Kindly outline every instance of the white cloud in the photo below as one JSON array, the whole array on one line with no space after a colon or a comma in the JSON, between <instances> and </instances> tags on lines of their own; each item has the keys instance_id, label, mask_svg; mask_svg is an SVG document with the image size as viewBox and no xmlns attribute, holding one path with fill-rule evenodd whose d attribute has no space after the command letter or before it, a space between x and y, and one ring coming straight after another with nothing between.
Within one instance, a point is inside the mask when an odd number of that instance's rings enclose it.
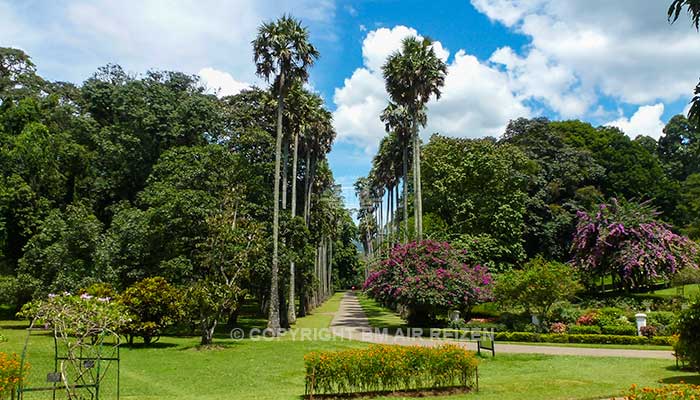
<instances>
[{"instance_id":1,"label":"white cloud","mask_svg":"<svg viewBox=\"0 0 700 400\"><path fill-rule=\"evenodd\" d=\"M23 47L34 59L40 73L48 78L80 82L106 63L119 63L130 72L140 73L148 69L171 69L195 74L204 66L230 72L239 81L256 82L250 42L255 36L257 28L263 21L269 21L285 13L292 12L311 28L312 41L332 40L336 27L333 22L335 15L335 4L333 0L211 0L170 2L155 0L76 0L69 2L38 1L34 2L0 2L0 37L3 43Z\"/></svg>"},{"instance_id":2,"label":"white cloud","mask_svg":"<svg viewBox=\"0 0 700 400\"><path fill-rule=\"evenodd\" d=\"M509 80L506 74L489 65L478 61L475 57L460 49L448 66L448 73L442 97L439 101L432 100L428 105L428 125L421 133L425 137L435 132L453 136L479 137L488 135L499 136L510 119L530 115L530 110L522 104L522 100L509 90ZM381 69L387 57L400 48L401 42L407 36L420 36L415 29L404 26L397 26L391 29L381 28L369 32L363 42L362 50L364 66L355 70L340 88L336 88L333 100L336 105L334 123L340 140L356 144L369 153L374 152L380 140L385 134L384 125L378 118L388 101ZM433 45L438 56L447 62L450 54L439 41Z\"/></svg>"},{"instance_id":3,"label":"white cloud","mask_svg":"<svg viewBox=\"0 0 700 400\"><path fill-rule=\"evenodd\" d=\"M234 95L245 89L252 86L248 83L238 81L230 74L226 72L217 70L210 67L204 67L197 73L202 79L203 83L207 86L211 93L213 93L220 97Z\"/></svg>"},{"instance_id":4,"label":"white cloud","mask_svg":"<svg viewBox=\"0 0 700 400\"><path fill-rule=\"evenodd\" d=\"M618 127L629 136L634 138L640 135L650 136L658 140L662 134L665 124L661 120L664 110L664 103L657 103L659 104L641 106L629 119L622 117L614 121L608 122L605 125Z\"/></svg>"},{"instance_id":5,"label":"white cloud","mask_svg":"<svg viewBox=\"0 0 700 400\"><path fill-rule=\"evenodd\" d=\"M473 6L491 19L532 38L520 57L507 48L495 52L492 60L503 64L511 77L513 87L523 95L539 99L563 116L581 116L597 103L596 92L632 104L641 105L659 101L674 101L687 95L697 78L697 66L700 62L700 39L688 21L680 21L674 25L669 25L666 19L667 2L661 1L620 0L612 2L607 0L471 0Z\"/></svg>"}]
</instances>

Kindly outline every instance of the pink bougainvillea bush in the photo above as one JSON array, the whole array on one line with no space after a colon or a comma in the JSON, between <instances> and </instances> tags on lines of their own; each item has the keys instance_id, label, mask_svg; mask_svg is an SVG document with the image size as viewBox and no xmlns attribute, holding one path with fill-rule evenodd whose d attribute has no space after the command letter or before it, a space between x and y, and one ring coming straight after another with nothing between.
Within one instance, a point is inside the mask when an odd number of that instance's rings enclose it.
<instances>
[{"instance_id":1,"label":"pink bougainvillea bush","mask_svg":"<svg viewBox=\"0 0 700 400\"><path fill-rule=\"evenodd\" d=\"M409 323L418 324L429 322L453 309L467 310L474 305L492 299L492 278L487 268L480 265L468 265L466 254L462 251L452 248L449 243L426 240L419 242L412 242L405 245L398 245L392 249L387 258L378 263L370 274L364 286L368 294L382 303L400 306L408 310Z\"/></svg>"},{"instance_id":2,"label":"pink bougainvillea bush","mask_svg":"<svg viewBox=\"0 0 700 400\"><path fill-rule=\"evenodd\" d=\"M577 226L572 244L573 264L590 277L613 275L616 280L616 284L623 288L635 288L660 280L666 280L682 268L697 268L698 249L696 244L687 238L672 232L668 225L656 220L657 213L646 203L621 202L613 198L609 204L601 204L596 212L592 213L579 212Z\"/></svg>"}]
</instances>

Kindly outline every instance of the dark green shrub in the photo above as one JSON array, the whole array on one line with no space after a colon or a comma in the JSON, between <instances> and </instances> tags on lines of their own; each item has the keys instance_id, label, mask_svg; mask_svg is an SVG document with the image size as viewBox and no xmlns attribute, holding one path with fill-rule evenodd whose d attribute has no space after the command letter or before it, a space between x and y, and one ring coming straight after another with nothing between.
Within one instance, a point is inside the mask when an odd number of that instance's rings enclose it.
<instances>
[{"instance_id":1,"label":"dark green shrub","mask_svg":"<svg viewBox=\"0 0 700 400\"><path fill-rule=\"evenodd\" d=\"M688 308L682 311L679 316L677 326L679 335L677 352L680 352L679 356L688 361L691 367L696 369L700 368L700 300L696 300L691 303Z\"/></svg>"},{"instance_id":2,"label":"dark green shrub","mask_svg":"<svg viewBox=\"0 0 700 400\"><path fill-rule=\"evenodd\" d=\"M318 394L342 394L362 392L389 391L416 389L427 389L458 386L472 389L475 385L478 361L473 353L453 344L446 344L438 347L372 345L365 349L355 349L336 352L315 352L307 354L304 358L306 374L307 394L312 396Z\"/></svg>"},{"instance_id":3,"label":"dark green shrub","mask_svg":"<svg viewBox=\"0 0 700 400\"><path fill-rule=\"evenodd\" d=\"M601 334L602 332L601 328L596 325L570 325L568 328L568 334L584 334L588 335Z\"/></svg>"},{"instance_id":4,"label":"dark green shrub","mask_svg":"<svg viewBox=\"0 0 700 400\"><path fill-rule=\"evenodd\" d=\"M125 290L119 299L129 312L131 320L123 332L128 335L131 344L134 337L142 337L145 344L149 344L160 336L163 329L179 320L182 315L182 297L178 290L161 277L153 277L137 282Z\"/></svg>"},{"instance_id":5,"label":"dark green shrub","mask_svg":"<svg viewBox=\"0 0 700 400\"><path fill-rule=\"evenodd\" d=\"M662 326L669 326L675 323L677 317L676 313L668 311L653 311L646 313L647 317L647 325L652 325L657 327Z\"/></svg>"}]
</instances>

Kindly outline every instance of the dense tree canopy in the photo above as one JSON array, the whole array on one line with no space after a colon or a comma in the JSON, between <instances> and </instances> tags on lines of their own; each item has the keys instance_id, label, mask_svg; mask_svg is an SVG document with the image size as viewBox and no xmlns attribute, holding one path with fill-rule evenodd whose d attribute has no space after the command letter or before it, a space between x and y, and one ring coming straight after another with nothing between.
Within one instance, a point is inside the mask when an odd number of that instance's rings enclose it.
<instances>
[{"instance_id":1,"label":"dense tree canopy","mask_svg":"<svg viewBox=\"0 0 700 400\"><path fill-rule=\"evenodd\" d=\"M191 308L189 317L203 328L203 341L217 320L234 315L244 302L254 300L262 311L270 302L273 196L277 91L255 87L221 99L208 93L197 77L170 71L149 71L142 75L129 75L118 65L105 65L80 85L50 82L39 77L29 56L19 50L0 48L0 274L3 287L13 292L3 293L3 302L19 304L52 291L74 291L100 281L121 291L146 278L163 277L176 288L198 287L189 299L208 293L218 300ZM329 114L319 96L298 87L282 119L284 131L298 136L298 145L285 138L283 147L295 151L294 159L280 159L282 198L294 198L300 205L295 217L287 207L280 207L280 260L296 263L296 277L286 267L280 268L280 296L280 307L299 307L302 314L320 303L339 285L359 284L357 251L354 241L357 232L337 190L325 157L335 137Z\"/></svg>"}]
</instances>

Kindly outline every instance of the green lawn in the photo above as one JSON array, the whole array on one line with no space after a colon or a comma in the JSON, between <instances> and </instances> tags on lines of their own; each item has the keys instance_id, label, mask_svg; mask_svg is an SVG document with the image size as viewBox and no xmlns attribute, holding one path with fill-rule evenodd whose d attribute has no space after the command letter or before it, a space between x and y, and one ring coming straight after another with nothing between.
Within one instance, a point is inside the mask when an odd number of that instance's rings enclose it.
<instances>
[{"instance_id":1,"label":"green lawn","mask_svg":"<svg viewBox=\"0 0 700 400\"><path fill-rule=\"evenodd\" d=\"M361 293L357 295L359 302L365 313L368 319L370 326L374 328L387 328L391 330L402 328L406 328L407 324L405 320L401 318L398 314L384 307L364 294Z\"/></svg>"},{"instance_id":2,"label":"green lawn","mask_svg":"<svg viewBox=\"0 0 700 400\"><path fill-rule=\"evenodd\" d=\"M215 341L218 346L214 349L199 349L197 337L165 337L153 348L124 348L122 352L122 398L151 400L184 399L299 399L304 392L304 377L303 356L311 350L337 350L367 346L362 343L347 341L293 341L288 338L276 340L230 340L223 330ZM700 383L698 375L675 370L673 361L533 355L514 355L498 354L495 359L484 358L480 367L481 393L435 398L442 399L597 399L617 395L633 383L641 385L655 385L661 380L665 382L683 381ZM43 384L46 373L52 369L52 339L45 335L32 336L29 360L33 364L31 378L32 384ZM26 334L24 322L7 321L0 324L9 341L0 345L0 351L20 352ZM336 310L341 294L337 294L313 314L299 320L297 327L327 327L332 313ZM396 324L401 320L382 313L374 317ZM44 395L26 396L27 400L48 398ZM113 398L108 391L103 391L103 399Z\"/></svg>"},{"instance_id":3,"label":"green lawn","mask_svg":"<svg viewBox=\"0 0 700 400\"><path fill-rule=\"evenodd\" d=\"M653 291L646 294L647 296L666 297L676 297L678 292L676 287L675 287L665 289ZM684 296L687 298L692 298L700 296L700 285L694 284L684 285Z\"/></svg>"}]
</instances>

